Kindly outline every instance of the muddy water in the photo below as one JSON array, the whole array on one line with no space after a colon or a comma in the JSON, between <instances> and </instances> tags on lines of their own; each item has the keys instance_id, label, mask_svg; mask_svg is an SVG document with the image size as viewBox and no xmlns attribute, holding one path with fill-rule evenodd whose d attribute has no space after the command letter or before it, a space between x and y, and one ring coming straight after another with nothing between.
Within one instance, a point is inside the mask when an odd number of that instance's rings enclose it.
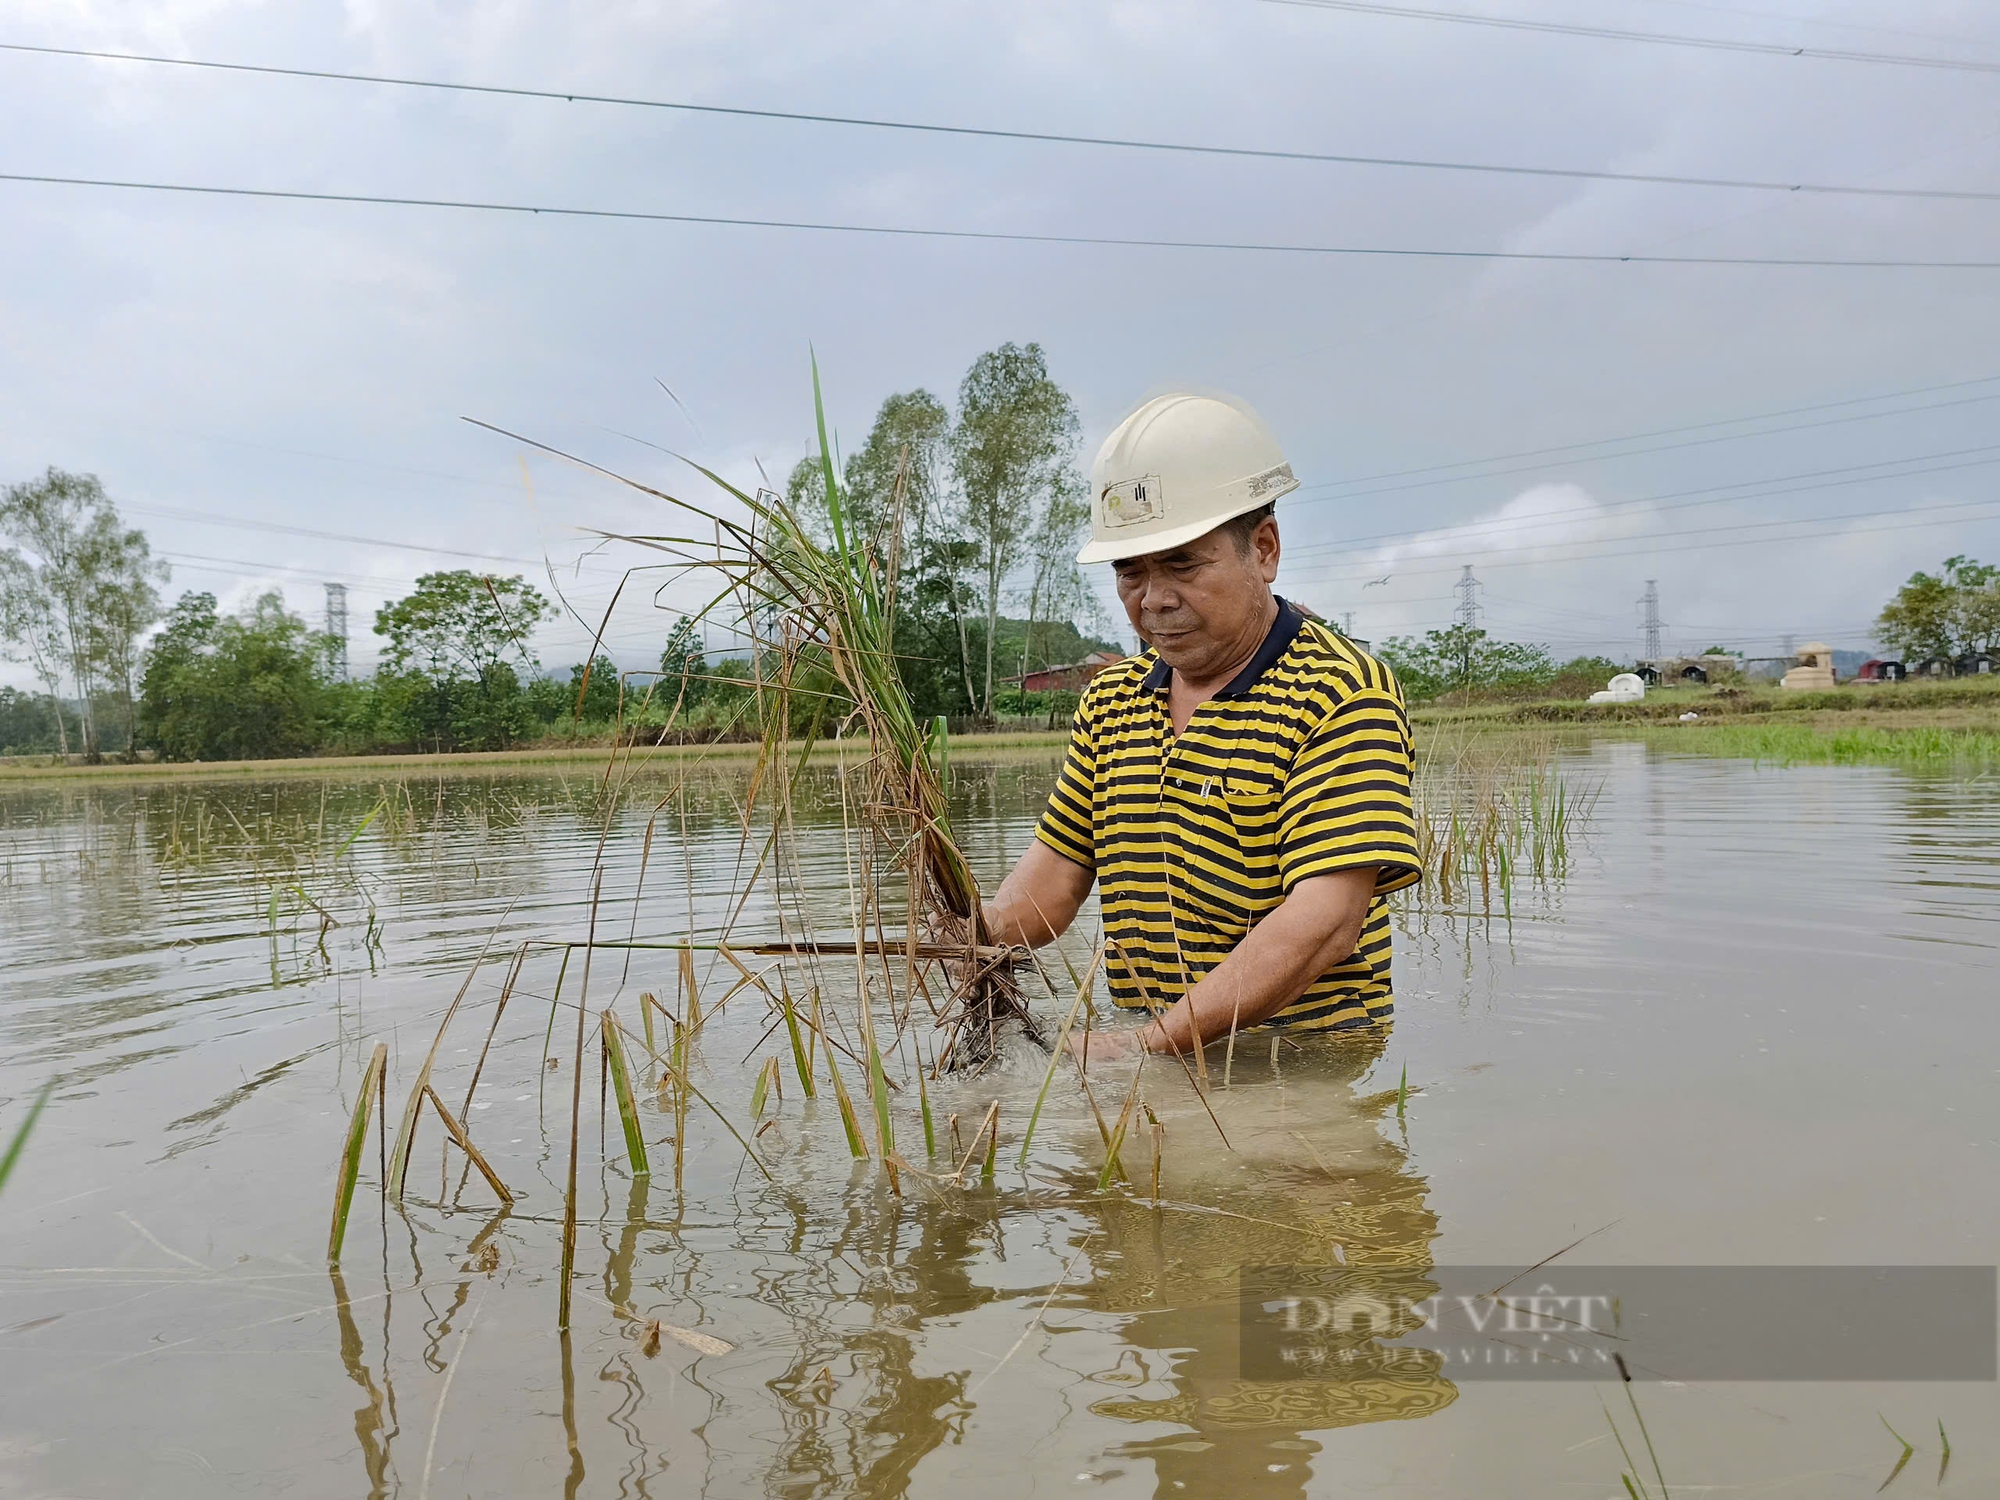
<instances>
[{"instance_id":1,"label":"muddy water","mask_svg":"<svg viewBox=\"0 0 2000 1500\"><path fill-rule=\"evenodd\" d=\"M427 1120L401 1210L380 1208L371 1156L338 1272L325 1265L333 1167L361 1068L375 1040L390 1043L393 1112L463 976L489 948L437 1060L441 1095L462 1105L514 945L583 935L599 868L598 935L668 940L717 930L760 847L742 838L740 769L704 772L645 829L671 783L645 782L615 808L592 776L25 784L0 789L0 1132L51 1076L59 1087L0 1203L0 1493L49 1496L378 1495L1619 1495L1622 1463L1594 1384L1454 1379L1444 1370L1335 1383L1241 1378L1236 1273L1245 1265L1530 1266L1575 1241L1593 1264L1992 1263L2000 1244L1999 787L1862 768L1776 770L1599 745L1568 768L1602 793L1562 884L1515 890L1510 919L1412 906L1397 939L1398 1024L1385 1045L1244 1043L1212 1093L1217 1122L1164 1066L1142 1085L1166 1132L1157 1209L1147 1140L1127 1149L1133 1187L1099 1194L1100 1139L1074 1087L1059 1083L1025 1168L1014 1150L1041 1072L1030 1059L932 1096L940 1130L1002 1104L995 1181L966 1191L853 1167L829 1100L802 1101L792 1077L758 1148L774 1184L697 1108L676 1192L668 1113L647 1114L654 1174L627 1171L614 1118L601 1138L594 1053L584 1080L581 1230L571 1336L554 1332L576 1012L552 1006L559 955L533 953L499 1022L467 1124L519 1201L504 1213ZM1990 1494L2000 1477L1993 1385L1683 1382L1637 1387L1668 1485L1838 1496L1872 1494L1899 1453L1876 1413L1924 1446L1896 1485L1933 1489L1940 1419L1955 1448L1943 1493ZM1034 757L958 766L958 824L989 887L1024 845L1054 762ZM746 1134L753 1060L770 1019L748 990L710 1016L695 1080ZM635 1031L641 989L678 1003L674 954L597 952L588 979L591 1008L614 1002ZM802 816L802 873L820 923L847 921L837 801ZM924 1163L922 1128L907 1096L895 1120L903 1156ZM741 933L772 935L777 916L760 897L737 917ZM711 1007L731 980L705 955L699 973ZM1125 1078L1098 1085L1114 1113Z\"/></svg>"}]
</instances>

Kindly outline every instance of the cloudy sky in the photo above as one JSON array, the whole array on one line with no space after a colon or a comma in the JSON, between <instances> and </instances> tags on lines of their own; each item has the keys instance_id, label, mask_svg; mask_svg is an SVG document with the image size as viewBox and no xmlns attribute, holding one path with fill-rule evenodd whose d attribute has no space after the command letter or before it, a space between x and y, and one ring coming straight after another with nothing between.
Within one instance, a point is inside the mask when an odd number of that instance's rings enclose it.
<instances>
[{"instance_id":1,"label":"cloudy sky","mask_svg":"<svg viewBox=\"0 0 2000 1500\"><path fill-rule=\"evenodd\" d=\"M1970 0L1448 0L1460 12L1640 34L1623 38L1382 14L1392 7L1238 0L1025 4L499 3L14 0L0 42L1006 130L1614 174L1599 178L1271 160L901 131L0 52L0 173L995 234L1310 247L1310 251L1036 243L283 200L0 180L0 480L58 467L96 472L190 587L239 603L272 586L316 619L327 580L348 585L356 665L373 661L372 613L431 567L554 573L579 614L595 619L627 558L589 551L582 529L666 526L642 499L465 423L477 416L679 491L702 483L640 438L747 481L786 470L810 442L809 349L817 351L838 430L857 442L883 395L920 384L948 396L972 357L1000 342L1038 340L1084 416L1086 453L1141 398L1184 384L1239 393L1267 415L1305 484L1283 507L1284 589L1374 639L1448 623L1464 563L1483 581L1484 623L1499 636L1630 657L1646 579L1657 578L1667 646L1777 652L1786 636L1858 648L1897 581L1955 551L2000 560L2000 269L1907 264L2000 259L2000 8ZM665 632L647 589L621 607L610 640L623 665L645 666ZM1688 176L1869 189L1835 194L1621 180ZM1383 254L1379 251L1681 257L1724 264ZM580 658L589 632L568 621L539 642L552 668ZM1671 43L1663 37L1772 44L1862 59ZM1746 261L1903 261L1891 266L1742 264Z\"/></svg>"}]
</instances>

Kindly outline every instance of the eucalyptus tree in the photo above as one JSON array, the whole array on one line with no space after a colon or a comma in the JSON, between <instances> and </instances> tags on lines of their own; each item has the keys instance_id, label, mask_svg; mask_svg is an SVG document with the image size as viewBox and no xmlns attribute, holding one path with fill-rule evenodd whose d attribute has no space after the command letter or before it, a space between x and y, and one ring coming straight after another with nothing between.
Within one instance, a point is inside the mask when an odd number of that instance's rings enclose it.
<instances>
[{"instance_id":1,"label":"eucalyptus tree","mask_svg":"<svg viewBox=\"0 0 2000 1500\"><path fill-rule=\"evenodd\" d=\"M27 663L59 703L66 690L77 700L83 753L92 761L101 758L94 700L102 687L121 691L127 704L127 730L139 640L160 616L160 599L154 584L168 577L167 565L153 558L142 531L125 527L97 476L49 468L41 478L10 485L0 496L0 534L11 544L0 550L0 645L12 659ZM68 754L68 734L57 711L59 746Z\"/></svg>"},{"instance_id":2,"label":"eucalyptus tree","mask_svg":"<svg viewBox=\"0 0 2000 1500\"><path fill-rule=\"evenodd\" d=\"M976 549L977 583L985 621L983 684L977 707L989 717L993 710L995 645L1003 588L1028 557L1033 538L1049 506L1074 492L1079 425L1072 401L1050 375L1041 345L1008 343L977 357L961 383L953 457L967 535Z\"/></svg>"}]
</instances>

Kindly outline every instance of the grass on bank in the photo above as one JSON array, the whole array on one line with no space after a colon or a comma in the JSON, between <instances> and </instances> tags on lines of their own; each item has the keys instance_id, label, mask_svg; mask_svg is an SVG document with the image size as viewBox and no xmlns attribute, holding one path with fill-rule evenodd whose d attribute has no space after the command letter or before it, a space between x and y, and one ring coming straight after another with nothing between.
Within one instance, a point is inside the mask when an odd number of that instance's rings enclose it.
<instances>
[{"instance_id":1,"label":"grass on bank","mask_svg":"<svg viewBox=\"0 0 2000 1500\"><path fill-rule=\"evenodd\" d=\"M1824 691L1789 691L1767 682L1672 685L1652 688L1640 703L1590 703L1582 699L1556 698L1503 702L1461 702L1450 696L1415 706L1413 717L1420 723L1448 723L1496 727L1509 724L1586 725L1674 721L1690 710L1707 718L1825 717L1897 720L1982 721L2000 729L2000 676L1921 680L1879 684L1852 682Z\"/></svg>"},{"instance_id":2,"label":"grass on bank","mask_svg":"<svg viewBox=\"0 0 2000 1500\"><path fill-rule=\"evenodd\" d=\"M1716 756L1751 759L1783 765L1800 764L1856 765L1883 764L1940 768L1993 766L2000 763L2000 731L1936 726L1874 727L1832 727L1808 723L1766 724L1740 723L1647 725L1625 734L1651 744Z\"/></svg>"},{"instance_id":3,"label":"grass on bank","mask_svg":"<svg viewBox=\"0 0 2000 1500\"><path fill-rule=\"evenodd\" d=\"M611 751L606 744L579 745L560 743L497 751L307 757L215 762L107 762L98 765L60 764L45 756L0 761L0 782L87 777L100 780L141 779L197 779L234 776L319 775L360 770L420 769L430 773L585 763L601 769ZM639 767L654 759L676 764L689 759L730 758L753 762L765 751L764 742L721 741L641 747L633 752L630 764ZM953 752L976 751L987 754L1015 750L1044 750L1067 743L1067 732L1036 730L952 735Z\"/></svg>"}]
</instances>

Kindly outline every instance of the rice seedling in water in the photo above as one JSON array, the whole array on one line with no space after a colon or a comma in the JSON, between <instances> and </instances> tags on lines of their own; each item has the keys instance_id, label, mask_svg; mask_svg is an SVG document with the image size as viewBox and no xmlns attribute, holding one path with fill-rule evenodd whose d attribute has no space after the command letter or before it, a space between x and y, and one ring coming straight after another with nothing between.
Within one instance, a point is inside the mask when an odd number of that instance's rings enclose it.
<instances>
[{"instance_id":1,"label":"rice seedling in water","mask_svg":"<svg viewBox=\"0 0 2000 1500\"><path fill-rule=\"evenodd\" d=\"M511 1205L515 1200L513 1194L472 1142L462 1124L454 1117L433 1088L426 1085L425 1094L442 1121L450 1137L465 1153L473 1165L478 1169L504 1205Z\"/></svg>"},{"instance_id":2,"label":"rice seedling in water","mask_svg":"<svg viewBox=\"0 0 2000 1500\"><path fill-rule=\"evenodd\" d=\"M622 1030L613 1012L607 1007L600 1015L605 1063L609 1072L630 1168L635 1176L650 1174L650 1165L640 1125Z\"/></svg>"},{"instance_id":3,"label":"rice seedling in water","mask_svg":"<svg viewBox=\"0 0 2000 1500\"><path fill-rule=\"evenodd\" d=\"M802 1041L796 1011L788 988L781 984L780 1002L798 1078L805 1098L814 1099L816 1095L809 1057Z\"/></svg>"},{"instance_id":4,"label":"rice seedling in water","mask_svg":"<svg viewBox=\"0 0 2000 1500\"><path fill-rule=\"evenodd\" d=\"M1878 1416L1884 1426L1901 1446L1902 1450L1891 1471L1878 1488L1877 1494L1886 1489L1900 1474L1908 1463L1914 1452L1913 1446L1897 1432L1887 1420L1886 1416L1878 1412Z\"/></svg>"},{"instance_id":5,"label":"rice seedling in water","mask_svg":"<svg viewBox=\"0 0 2000 1500\"><path fill-rule=\"evenodd\" d=\"M1662 1500L1671 1500L1652 1441L1632 1388L1632 1377L1622 1354L1614 1351L1613 1357L1623 1383L1634 1418L1643 1439L1656 1480L1659 1484Z\"/></svg>"},{"instance_id":6,"label":"rice seedling in water","mask_svg":"<svg viewBox=\"0 0 2000 1500\"><path fill-rule=\"evenodd\" d=\"M1149 1106L1145 1106L1143 1111L1149 1122L1152 1140L1152 1198L1157 1203L1160 1197L1160 1180L1166 1129Z\"/></svg>"},{"instance_id":7,"label":"rice seedling in water","mask_svg":"<svg viewBox=\"0 0 2000 1500\"><path fill-rule=\"evenodd\" d=\"M1621 1483L1631 1500L1651 1500L1642 1479L1638 1479L1639 1469L1623 1436L1608 1408L1600 1398L1600 1405L1626 1465L1620 1476Z\"/></svg>"},{"instance_id":8,"label":"rice seedling in water","mask_svg":"<svg viewBox=\"0 0 2000 1500\"><path fill-rule=\"evenodd\" d=\"M857 1160L867 1159L869 1152L861 1133L856 1112L834 1059L834 1049L828 1046L825 1056L829 1081L834 1092L841 1120L852 1157Z\"/></svg>"},{"instance_id":9,"label":"rice seedling in water","mask_svg":"<svg viewBox=\"0 0 2000 1500\"><path fill-rule=\"evenodd\" d=\"M29 1137L55 1086L55 1081L51 1078L38 1093L26 1116L14 1132L4 1156L0 1156L0 1189L4 1187L23 1151Z\"/></svg>"},{"instance_id":10,"label":"rice seedling in water","mask_svg":"<svg viewBox=\"0 0 2000 1500\"><path fill-rule=\"evenodd\" d=\"M997 1101L989 1113L988 1143L981 1174L983 1183L991 1184L994 1179L998 1144L998 1106Z\"/></svg>"},{"instance_id":11,"label":"rice seedling in water","mask_svg":"<svg viewBox=\"0 0 2000 1500\"><path fill-rule=\"evenodd\" d=\"M1480 909L1490 915L1497 894L1504 914L1511 917L1514 881L1524 873L1538 882L1560 880L1567 872L1571 843L1596 794L1577 795L1546 744L1518 736L1491 736L1483 740L1425 745L1413 789L1419 859L1429 878L1422 899L1429 908L1450 909L1477 889Z\"/></svg>"},{"instance_id":12,"label":"rice seedling in water","mask_svg":"<svg viewBox=\"0 0 2000 1500\"><path fill-rule=\"evenodd\" d=\"M774 1067L776 1058L767 1058L758 1070L751 1094L750 1107L753 1120L761 1119L775 1073Z\"/></svg>"},{"instance_id":13,"label":"rice seedling in water","mask_svg":"<svg viewBox=\"0 0 2000 1500\"><path fill-rule=\"evenodd\" d=\"M404 1196L409 1164L414 1147L416 1126L434 1065L446 1031L465 998L499 931L496 923L445 1013L423 1062L404 1109L388 1164L388 1193L400 1203Z\"/></svg>"},{"instance_id":14,"label":"rice seedling in water","mask_svg":"<svg viewBox=\"0 0 2000 1500\"><path fill-rule=\"evenodd\" d=\"M351 1115L343 1151L336 1177L335 1200L328 1247L328 1262L338 1264L359 1172L371 1107L386 1110L385 1077L388 1053L387 1043L377 1043L364 1072ZM4 1182L5 1170L11 1168L12 1160L25 1136L25 1129L19 1136L5 1163L0 1163L0 1183Z\"/></svg>"},{"instance_id":15,"label":"rice seedling in water","mask_svg":"<svg viewBox=\"0 0 2000 1500\"><path fill-rule=\"evenodd\" d=\"M1941 1419L1938 1420L1938 1427L1942 1449L1937 1481L1940 1486L1943 1482L1951 1460L1951 1446Z\"/></svg>"},{"instance_id":16,"label":"rice seedling in water","mask_svg":"<svg viewBox=\"0 0 2000 1500\"><path fill-rule=\"evenodd\" d=\"M1069 1012L1059 1029L1051 1049L1050 1059L1026 1126L1020 1152L1020 1165L1026 1166L1030 1146L1059 1062L1065 1054L1065 1044L1080 1011L1087 1002L1097 967L1103 956L1104 946L1100 944L1083 976L1076 983L1076 995Z\"/></svg>"},{"instance_id":17,"label":"rice seedling in water","mask_svg":"<svg viewBox=\"0 0 2000 1500\"><path fill-rule=\"evenodd\" d=\"M919 1090L920 1111L923 1126L927 1158L934 1159L936 1155L936 1132L923 1069L919 1067L917 1071Z\"/></svg>"}]
</instances>

